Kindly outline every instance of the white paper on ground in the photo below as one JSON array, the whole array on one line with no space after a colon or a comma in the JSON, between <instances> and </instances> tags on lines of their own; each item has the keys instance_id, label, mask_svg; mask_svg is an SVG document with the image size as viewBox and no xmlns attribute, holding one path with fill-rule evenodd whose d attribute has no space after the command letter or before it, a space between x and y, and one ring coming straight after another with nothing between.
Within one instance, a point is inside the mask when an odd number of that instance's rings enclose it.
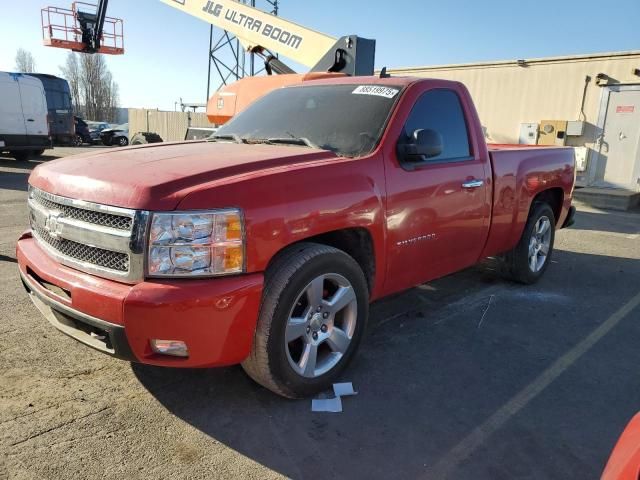
<instances>
[{"instance_id":1,"label":"white paper on ground","mask_svg":"<svg viewBox=\"0 0 640 480\"><path fill-rule=\"evenodd\" d=\"M324 399L312 399L312 412L325 412L338 413L342 412L342 405L341 398L338 396L334 398Z\"/></svg>"},{"instance_id":2,"label":"white paper on ground","mask_svg":"<svg viewBox=\"0 0 640 480\"><path fill-rule=\"evenodd\" d=\"M354 391L353 386L351 382L347 382L343 383L334 383L333 386L334 393L336 397L355 395L358 393Z\"/></svg>"}]
</instances>

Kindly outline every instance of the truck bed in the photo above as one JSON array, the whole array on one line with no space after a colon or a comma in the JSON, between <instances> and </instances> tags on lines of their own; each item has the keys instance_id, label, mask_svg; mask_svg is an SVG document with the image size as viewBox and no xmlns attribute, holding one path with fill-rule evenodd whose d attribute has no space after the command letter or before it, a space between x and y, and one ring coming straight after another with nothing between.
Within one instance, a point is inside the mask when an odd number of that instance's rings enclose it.
<instances>
[{"instance_id":1,"label":"truck bed","mask_svg":"<svg viewBox=\"0 0 640 480\"><path fill-rule=\"evenodd\" d=\"M560 200L560 207L571 200L572 191L571 187L574 181L574 153L571 147L553 147L530 145L492 144L488 146L493 172L492 224L485 253L488 256L507 251L513 247L518 241L535 194L544 184L545 190L552 188ZM564 221L561 212L566 209L558 208L556 222L561 225Z\"/></svg>"}]
</instances>

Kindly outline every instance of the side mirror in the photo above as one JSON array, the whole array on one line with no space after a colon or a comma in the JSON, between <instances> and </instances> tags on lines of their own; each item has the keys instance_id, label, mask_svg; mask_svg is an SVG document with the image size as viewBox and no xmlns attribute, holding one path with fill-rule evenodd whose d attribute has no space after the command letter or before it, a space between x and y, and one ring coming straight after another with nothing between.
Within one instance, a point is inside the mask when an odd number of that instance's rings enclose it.
<instances>
[{"instance_id":1,"label":"side mirror","mask_svg":"<svg viewBox=\"0 0 640 480\"><path fill-rule=\"evenodd\" d=\"M431 129L418 129L413 132L408 142L404 143L398 143L397 148L398 157L401 161L409 163L419 163L429 158L435 157L441 154L443 150L443 140L440 133Z\"/></svg>"}]
</instances>

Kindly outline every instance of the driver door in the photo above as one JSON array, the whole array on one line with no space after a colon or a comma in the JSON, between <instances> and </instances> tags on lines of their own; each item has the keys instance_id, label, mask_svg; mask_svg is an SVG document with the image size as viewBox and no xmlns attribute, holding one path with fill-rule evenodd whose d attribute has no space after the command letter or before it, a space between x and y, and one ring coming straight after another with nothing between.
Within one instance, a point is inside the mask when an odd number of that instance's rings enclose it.
<instances>
[{"instance_id":1,"label":"driver door","mask_svg":"<svg viewBox=\"0 0 640 480\"><path fill-rule=\"evenodd\" d=\"M389 251L386 291L396 291L411 287L470 266L477 262L488 235L490 209L490 178L487 174L488 155L486 151L473 151L469 126L474 124L467 120L470 110L465 108L459 92L446 88L433 88L423 92L415 102L405 122L399 142L404 142L418 129L436 130L442 137L442 152L438 155L412 164L410 169L396 151L388 152L392 158L387 160L387 228Z\"/></svg>"}]
</instances>

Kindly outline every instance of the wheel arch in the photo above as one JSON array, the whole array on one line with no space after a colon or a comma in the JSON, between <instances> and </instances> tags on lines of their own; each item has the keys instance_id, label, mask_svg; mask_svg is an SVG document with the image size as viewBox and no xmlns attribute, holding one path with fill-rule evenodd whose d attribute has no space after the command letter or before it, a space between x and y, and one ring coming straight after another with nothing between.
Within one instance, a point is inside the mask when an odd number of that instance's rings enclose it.
<instances>
[{"instance_id":1,"label":"wheel arch","mask_svg":"<svg viewBox=\"0 0 640 480\"><path fill-rule=\"evenodd\" d=\"M547 203L553 211L556 223L557 226L561 215L564 198L564 190L560 187L551 187L553 188L546 189L538 193L533 199L529 208L529 215L530 215L536 203Z\"/></svg>"},{"instance_id":2,"label":"wheel arch","mask_svg":"<svg viewBox=\"0 0 640 480\"><path fill-rule=\"evenodd\" d=\"M509 226L501 229L493 225L490 230L488 242L481 256L482 257L489 257L498 254L502 254L509 251L516 246L523 234L526 223L537 203L545 203L550 205L555 217L556 227L558 228L560 224L563 205L565 198L565 191L560 187L556 186L552 186L524 198L520 201L520 205L515 209L511 215L511 220Z\"/></svg>"},{"instance_id":3,"label":"wheel arch","mask_svg":"<svg viewBox=\"0 0 640 480\"><path fill-rule=\"evenodd\" d=\"M329 246L342 251L354 259L364 273L370 295L374 288L376 276L376 262L374 241L370 231L366 228L362 227L354 227L343 229L335 230L319 234L299 240L283 247L273 255L267 265L267 270L276 261L297 245L305 243L314 243Z\"/></svg>"}]
</instances>

